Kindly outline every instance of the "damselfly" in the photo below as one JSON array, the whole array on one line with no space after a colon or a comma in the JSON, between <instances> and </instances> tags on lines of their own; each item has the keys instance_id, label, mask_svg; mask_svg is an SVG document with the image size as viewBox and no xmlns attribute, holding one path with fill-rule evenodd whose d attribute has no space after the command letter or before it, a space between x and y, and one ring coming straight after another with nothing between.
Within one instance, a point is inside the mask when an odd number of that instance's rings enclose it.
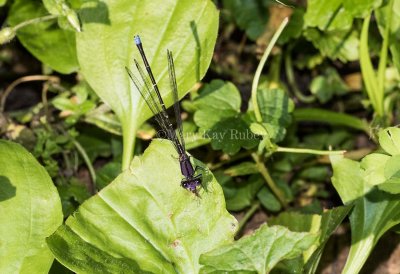
<instances>
[{"instance_id":1,"label":"damselfly","mask_svg":"<svg viewBox=\"0 0 400 274\"><path fill-rule=\"evenodd\" d=\"M154 115L155 119L161 128L165 133L167 138L173 143L175 148L178 152L181 172L184 177L181 182L181 186L191 192L198 196L198 188L202 183L202 173L196 175L197 171L202 168L198 166L194 167L190 161L190 157L186 152L182 129L182 122L180 110L176 78L173 58L171 52L167 49L168 67L170 86L173 95L174 103L173 107L175 112L178 135L177 135L168 115L166 107L162 98L157 84L143 49L142 43L140 38L137 34L134 38L135 43L140 53L148 75L148 78L135 58L134 62L141 79L141 82L126 66L126 69L133 83Z\"/></svg>"}]
</instances>

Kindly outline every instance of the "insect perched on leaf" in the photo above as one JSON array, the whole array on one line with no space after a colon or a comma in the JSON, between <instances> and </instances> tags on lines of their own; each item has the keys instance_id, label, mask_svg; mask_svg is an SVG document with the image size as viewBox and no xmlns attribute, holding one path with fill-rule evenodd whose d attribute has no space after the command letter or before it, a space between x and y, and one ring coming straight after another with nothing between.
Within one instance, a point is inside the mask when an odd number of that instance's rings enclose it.
<instances>
[{"instance_id":1,"label":"insect perched on leaf","mask_svg":"<svg viewBox=\"0 0 400 274\"><path fill-rule=\"evenodd\" d=\"M153 74L144 52L140 37L138 35L134 37L135 43L140 53L148 75L148 79L140 65L135 58L134 62L141 79L141 81L134 75L130 69L126 67L126 69L133 83L140 93L142 97L154 115L155 119L161 128L165 133L167 138L173 143L175 148L178 153L181 172L184 177L181 182L182 187L198 196L198 188L202 183L202 174L195 174L198 170L203 168L199 166L194 167L190 161L190 157L186 152L182 129L182 121L181 117L175 71L172 54L168 49L167 51L169 76L171 89L174 99L174 108L176 119L177 129L179 134L177 135L168 115L166 108Z\"/></svg>"}]
</instances>

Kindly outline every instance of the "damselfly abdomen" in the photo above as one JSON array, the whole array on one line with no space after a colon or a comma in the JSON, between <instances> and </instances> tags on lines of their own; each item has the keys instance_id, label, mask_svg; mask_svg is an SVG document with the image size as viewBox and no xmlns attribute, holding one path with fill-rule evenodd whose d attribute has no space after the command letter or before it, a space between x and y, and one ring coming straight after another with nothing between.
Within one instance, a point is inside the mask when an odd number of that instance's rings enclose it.
<instances>
[{"instance_id":1,"label":"damselfly abdomen","mask_svg":"<svg viewBox=\"0 0 400 274\"><path fill-rule=\"evenodd\" d=\"M196 174L197 171L202 168L198 166L194 168L186 151L182 128L182 123L175 72L174 64L172 54L169 50L167 50L168 68L171 90L174 98L174 108L176 120L178 135L177 135L166 109L165 105L151 69L144 52L141 40L139 36L135 36L134 39L137 47L140 53L147 72L147 76L135 58L134 62L141 79L141 81L133 74L129 68L126 69L133 83L154 115L155 119L161 128L165 133L167 138L173 143L175 148L178 152L181 172L184 177L181 182L182 187L198 196L198 188L202 183L202 174Z\"/></svg>"}]
</instances>

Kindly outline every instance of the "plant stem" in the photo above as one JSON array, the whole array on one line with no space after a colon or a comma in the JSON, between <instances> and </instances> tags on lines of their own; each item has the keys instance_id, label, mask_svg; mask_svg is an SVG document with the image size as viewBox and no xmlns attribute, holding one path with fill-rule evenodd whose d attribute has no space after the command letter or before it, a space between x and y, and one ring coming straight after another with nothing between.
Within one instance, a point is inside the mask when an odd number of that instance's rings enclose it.
<instances>
[{"instance_id":1,"label":"plant stem","mask_svg":"<svg viewBox=\"0 0 400 274\"><path fill-rule=\"evenodd\" d=\"M248 210L240 221L238 225L238 234L241 231L247 222L254 214L259 208L260 206L260 202L258 201L256 202L254 202L249 210Z\"/></svg>"},{"instance_id":2,"label":"plant stem","mask_svg":"<svg viewBox=\"0 0 400 274\"><path fill-rule=\"evenodd\" d=\"M54 76L42 75L29 75L31 76L27 76L19 78L14 81L9 85L1 96L0 103L0 112L4 112L4 111L6 100L9 94L13 91L16 86L24 82L35 81L50 81L56 83L60 81L58 77Z\"/></svg>"},{"instance_id":3,"label":"plant stem","mask_svg":"<svg viewBox=\"0 0 400 274\"><path fill-rule=\"evenodd\" d=\"M122 162L122 171L128 169L130 165L131 161L133 157L133 152L135 144L136 131L137 131L136 127L136 123L135 119L131 119L130 123L126 123L123 121L121 122L122 128L123 143Z\"/></svg>"},{"instance_id":4,"label":"plant stem","mask_svg":"<svg viewBox=\"0 0 400 274\"><path fill-rule=\"evenodd\" d=\"M85 150L81 145L80 143L75 140L73 140L73 143L76 148L81 155L89 171L92 181L92 193L96 193L97 192L96 183L96 175L92 164Z\"/></svg>"},{"instance_id":5,"label":"plant stem","mask_svg":"<svg viewBox=\"0 0 400 274\"><path fill-rule=\"evenodd\" d=\"M288 22L288 17L286 17L282 22L278 29L273 36L264 53L256 70L252 85L251 94L251 98L254 111L257 122L262 122L262 118L260 110L258 105L257 98L257 91L258 85L262 70L267 60L267 59L271 52L273 47L278 39L283 30L287 24Z\"/></svg>"},{"instance_id":6,"label":"plant stem","mask_svg":"<svg viewBox=\"0 0 400 274\"><path fill-rule=\"evenodd\" d=\"M271 176L270 175L268 170L265 166L263 162L261 161L261 157L257 154L256 153L252 153L251 155L256 164L258 170L261 174L265 180L268 186L274 194L278 199L283 207L285 208L287 207L287 203L283 193L275 183Z\"/></svg>"},{"instance_id":7,"label":"plant stem","mask_svg":"<svg viewBox=\"0 0 400 274\"><path fill-rule=\"evenodd\" d=\"M40 22L47 21L55 19L59 17L58 15L47 15L45 16L36 18L25 21L22 22L13 27L13 28L15 32L19 30L19 29L31 24L39 23Z\"/></svg>"},{"instance_id":8,"label":"plant stem","mask_svg":"<svg viewBox=\"0 0 400 274\"><path fill-rule=\"evenodd\" d=\"M307 154L326 155L343 155L346 151L344 150L334 151L318 150L310 149L294 148L280 147L278 146L275 151L276 152L283 152L298 153Z\"/></svg>"},{"instance_id":9,"label":"plant stem","mask_svg":"<svg viewBox=\"0 0 400 274\"><path fill-rule=\"evenodd\" d=\"M313 95L307 96L302 94L296 83L293 71L293 68L290 54L288 51L285 55L285 68L286 76L288 80L288 82L294 94L299 100L300 101L304 103L311 103L315 101L316 97Z\"/></svg>"}]
</instances>

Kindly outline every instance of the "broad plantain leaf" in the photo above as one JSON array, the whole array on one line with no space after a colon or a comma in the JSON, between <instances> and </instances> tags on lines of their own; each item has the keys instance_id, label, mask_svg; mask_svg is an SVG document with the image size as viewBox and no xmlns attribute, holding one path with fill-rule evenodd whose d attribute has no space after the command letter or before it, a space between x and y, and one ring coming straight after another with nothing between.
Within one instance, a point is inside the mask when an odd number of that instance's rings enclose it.
<instances>
[{"instance_id":1,"label":"broad plantain leaf","mask_svg":"<svg viewBox=\"0 0 400 274\"><path fill-rule=\"evenodd\" d=\"M68 218L65 225L59 228L48 240L48 244L58 260L63 264L75 272L104 273L198 273L199 267L198 259L201 254L219 246L231 242L237 228L237 221L226 210L222 189L210 174L203 174L203 188L198 197L180 186L181 176L176 152L170 141L155 139L141 157L135 157L130 167L96 195L83 204L74 215Z\"/></svg>"},{"instance_id":2,"label":"broad plantain leaf","mask_svg":"<svg viewBox=\"0 0 400 274\"><path fill-rule=\"evenodd\" d=\"M225 273L229 272L238 273L257 273L261 274L268 273L279 261L296 257L313 245L317 239L317 235L309 233L291 232L287 228L280 226L274 226L270 227L263 225L256 231L252 235L246 236L233 243L225 245L205 254L200 257L200 263L204 265L201 269L200 273Z\"/></svg>"},{"instance_id":3,"label":"broad plantain leaf","mask_svg":"<svg viewBox=\"0 0 400 274\"><path fill-rule=\"evenodd\" d=\"M17 36L21 43L37 58L42 62L58 72L67 74L76 71L79 67L76 55L75 34L73 31L63 30L59 28L56 20L44 21L46 22L37 23L18 29ZM48 15L47 11L39 1L31 0L18 0L14 1L8 14L9 14L7 21L12 27L24 21Z\"/></svg>"},{"instance_id":4,"label":"broad plantain leaf","mask_svg":"<svg viewBox=\"0 0 400 274\"><path fill-rule=\"evenodd\" d=\"M1 139L0 144L0 236L0 273L48 273L54 258L45 242L45 238L52 234L62 222L62 216L61 203L57 191L45 169L41 166L31 154L18 144L12 143Z\"/></svg>"},{"instance_id":5,"label":"broad plantain leaf","mask_svg":"<svg viewBox=\"0 0 400 274\"><path fill-rule=\"evenodd\" d=\"M134 69L134 58L141 60L133 38L136 34L140 35L149 62L167 106L173 104L168 76L167 61L167 49L171 50L174 57L179 97L183 97L193 85L203 77L210 63L218 29L218 12L211 1L203 1L175 0L137 1L124 0L120 1L106 0L97 2L89 1L85 2L81 9L80 17L83 23L83 31L77 35L78 58L84 77L97 94L110 106L120 119L122 126L124 146L123 169L127 168L130 162L136 129L153 114L143 101L139 93L129 79L124 67Z\"/></svg>"}]
</instances>

